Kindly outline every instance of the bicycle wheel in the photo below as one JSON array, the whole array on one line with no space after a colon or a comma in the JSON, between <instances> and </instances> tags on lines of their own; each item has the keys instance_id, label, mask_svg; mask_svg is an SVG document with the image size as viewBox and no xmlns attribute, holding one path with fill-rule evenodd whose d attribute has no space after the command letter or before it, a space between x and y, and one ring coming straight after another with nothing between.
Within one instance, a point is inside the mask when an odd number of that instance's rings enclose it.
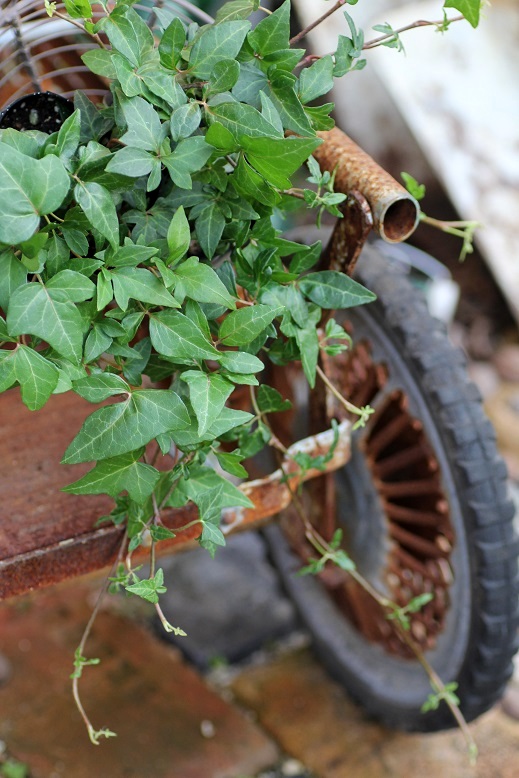
<instances>
[{"instance_id":1,"label":"bicycle wheel","mask_svg":"<svg viewBox=\"0 0 519 778\"><path fill-rule=\"evenodd\" d=\"M462 712L468 721L480 715L498 699L511 672L518 622L518 543L513 526L514 506L507 495L506 469L496 450L493 430L483 413L479 393L466 376L463 356L449 344L442 325L430 317L423 298L400 271L382 255L375 245L365 248L356 278L377 294L377 301L336 317L349 328L355 344L329 376L357 406L369 403L376 410L365 428L353 434L351 462L334 476L337 495L335 526L343 528L345 547L362 574L380 591L402 606L424 591L434 593L433 599L411 618L410 633L444 683L456 682ZM277 536L271 544L273 558L313 638L317 652L330 671L371 714L393 727L426 732L450 727L456 723L445 702L436 710L422 714L421 707L431 691L427 676L415 656L397 635L380 608L345 572L326 570L321 579L294 576L308 552L296 530L297 520L290 516L284 523L291 547ZM316 522L326 524L326 515Z\"/></svg>"}]
</instances>

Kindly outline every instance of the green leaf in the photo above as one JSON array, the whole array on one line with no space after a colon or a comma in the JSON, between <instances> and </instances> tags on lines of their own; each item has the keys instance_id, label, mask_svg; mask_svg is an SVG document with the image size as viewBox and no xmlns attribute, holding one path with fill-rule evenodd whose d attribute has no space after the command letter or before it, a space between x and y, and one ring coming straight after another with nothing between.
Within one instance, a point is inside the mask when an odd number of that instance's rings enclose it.
<instances>
[{"instance_id":1,"label":"green leaf","mask_svg":"<svg viewBox=\"0 0 519 778\"><path fill-rule=\"evenodd\" d=\"M264 178L251 167L244 157L241 156L233 175L232 180L237 191L248 199L252 199L254 203L258 202L271 207L279 203L282 197L266 182Z\"/></svg>"},{"instance_id":2,"label":"green leaf","mask_svg":"<svg viewBox=\"0 0 519 778\"><path fill-rule=\"evenodd\" d=\"M55 365L50 362L37 352L23 345L19 345L16 350L14 366L14 376L21 386L21 394L24 404L31 410L37 410L45 404L56 387L59 376L59 372Z\"/></svg>"},{"instance_id":3,"label":"green leaf","mask_svg":"<svg viewBox=\"0 0 519 778\"><path fill-rule=\"evenodd\" d=\"M148 304L169 307L179 307L178 303L167 290L161 280L154 275L151 271L144 268L125 267L111 273L115 298L120 308L124 311L128 306L129 299L134 299Z\"/></svg>"},{"instance_id":4,"label":"green leaf","mask_svg":"<svg viewBox=\"0 0 519 778\"><path fill-rule=\"evenodd\" d=\"M93 282L80 273L69 269L65 269L57 273L47 282L46 287L48 290L52 290L52 298L57 301L64 302L68 301L73 302L82 302L91 298L95 295L96 288Z\"/></svg>"},{"instance_id":5,"label":"green leaf","mask_svg":"<svg viewBox=\"0 0 519 778\"><path fill-rule=\"evenodd\" d=\"M311 66L302 70L299 82L299 97L302 103L307 103L329 92L333 87L333 72L334 64L331 55L326 55L312 64Z\"/></svg>"},{"instance_id":6,"label":"green leaf","mask_svg":"<svg viewBox=\"0 0 519 778\"><path fill-rule=\"evenodd\" d=\"M190 401L198 421L198 433L201 437L219 416L229 396L234 389L234 385L217 374L195 370L183 372L180 378L188 384Z\"/></svg>"},{"instance_id":7,"label":"green leaf","mask_svg":"<svg viewBox=\"0 0 519 778\"><path fill-rule=\"evenodd\" d=\"M50 213L59 208L68 193L70 185L70 178L61 160L56 155L49 155L38 161L21 153L9 145L0 143L0 178L2 182L0 189L0 243L15 244L28 239L38 230L41 216Z\"/></svg>"},{"instance_id":8,"label":"green leaf","mask_svg":"<svg viewBox=\"0 0 519 778\"><path fill-rule=\"evenodd\" d=\"M295 173L321 143L319 138L298 138L292 137L284 139L260 138L242 138L242 146L246 153L250 164L273 185L281 189L288 189L291 185L289 178Z\"/></svg>"},{"instance_id":9,"label":"green leaf","mask_svg":"<svg viewBox=\"0 0 519 778\"><path fill-rule=\"evenodd\" d=\"M226 222L225 218L218 204L213 202L207 207L202 212L195 222L197 237L204 252L205 256L209 259L213 257L221 238Z\"/></svg>"},{"instance_id":10,"label":"green leaf","mask_svg":"<svg viewBox=\"0 0 519 778\"><path fill-rule=\"evenodd\" d=\"M240 75L240 64L234 59L226 59L224 58L216 62L213 68L207 85L205 95L211 95L217 93L222 93L231 90L237 82Z\"/></svg>"},{"instance_id":11,"label":"green leaf","mask_svg":"<svg viewBox=\"0 0 519 778\"><path fill-rule=\"evenodd\" d=\"M138 177L149 174L152 170L155 159L151 153L142 149L128 146L119 150L113 154L106 167L106 172L121 174L137 178Z\"/></svg>"},{"instance_id":12,"label":"green leaf","mask_svg":"<svg viewBox=\"0 0 519 778\"><path fill-rule=\"evenodd\" d=\"M62 460L63 464L68 464L109 458L132 451L145 445L157 435L170 431L183 429L189 425L189 416L186 408L179 396L172 390L137 390L124 401L97 410L86 419L81 429L67 449Z\"/></svg>"},{"instance_id":13,"label":"green leaf","mask_svg":"<svg viewBox=\"0 0 519 778\"><path fill-rule=\"evenodd\" d=\"M255 11L259 9L260 0L231 0L225 3L218 11L215 18L217 23L239 19L246 19Z\"/></svg>"},{"instance_id":14,"label":"green leaf","mask_svg":"<svg viewBox=\"0 0 519 778\"><path fill-rule=\"evenodd\" d=\"M143 504L150 496L160 477L160 473L153 467L139 461L145 449L141 448L122 455L110 458L100 462L84 476L75 482L64 487L63 491L75 494L96 494L105 493L115 498L122 491L127 491L130 498L139 504Z\"/></svg>"},{"instance_id":15,"label":"green leaf","mask_svg":"<svg viewBox=\"0 0 519 778\"><path fill-rule=\"evenodd\" d=\"M85 52L81 57L82 60L89 70L96 74L106 78L113 79L117 76L112 59L112 53L105 49L95 48Z\"/></svg>"},{"instance_id":16,"label":"green leaf","mask_svg":"<svg viewBox=\"0 0 519 778\"><path fill-rule=\"evenodd\" d=\"M73 382L73 390L79 395L89 402L94 403L99 403L111 396L129 393L130 388L126 382L118 374L104 373L101 374L97 373L81 378Z\"/></svg>"},{"instance_id":17,"label":"green leaf","mask_svg":"<svg viewBox=\"0 0 519 778\"><path fill-rule=\"evenodd\" d=\"M299 284L301 291L311 300L322 308L329 309L338 309L351 307L362 304L368 303L376 299L376 295L349 277L337 271L320 271L322 272L311 273L302 278Z\"/></svg>"},{"instance_id":18,"label":"green leaf","mask_svg":"<svg viewBox=\"0 0 519 778\"><path fill-rule=\"evenodd\" d=\"M154 43L153 33L136 11L122 4L113 10L110 16L101 20L100 25L108 37L114 49L124 56L136 67L140 66L145 55L153 49Z\"/></svg>"},{"instance_id":19,"label":"green leaf","mask_svg":"<svg viewBox=\"0 0 519 778\"><path fill-rule=\"evenodd\" d=\"M220 528L211 523L202 520L202 527L203 525L202 533L199 539L200 546L206 549L211 555L213 559L215 555L216 546L225 546L226 543L225 538Z\"/></svg>"},{"instance_id":20,"label":"green leaf","mask_svg":"<svg viewBox=\"0 0 519 778\"><path fill-rule=\"evenodd\" d=\"M203 167L213 152L212 148L205 140L204 136L196 136L181 140L171 154L162 158L162 161L167 168L174 183L179 187L183 189L192 189L191 173L196 172Z\"/></svg>"},{"instance_id":21,"label":"green leaf","mask_svg":"<svg viewBox=\"0 0 519 778\"><path fill-rule=\"evenodd\" d=\"M74 194L76 201L88 219L92 227L99 231L115 249L119 244L119 223L114 201L111 194L107 189L93 181L89 182L79 182L74 189Z\"/></svg>"},{"instance_id":22,"label":"green leaf","mask_svg":"<svg viewBox=\"0 0 519 778\"><path fill-rule=\"evenodd\" d=\"M268 95L278 112L286 129L292 130L298 134L307 137L314 137L315 133L302 105L294 89L294 82L291 74L280 71L273 73L270 79L270 86L268 91Z\"/></svg>"},{"instance_id":23,"label":"green leaf","mask_svg":"<svg viewBox=\"0 0 519 778\"><path fill-rule=\"evenodd\" d=\"M257 394L257 402L260 410L265 413L279 412L288 410L292 407L292 403L288 400L284 400L281 394L275 389L264 384L259 387Z\"/></svg>"},{"instance_id":24,"label":"green leaf","mask_svg":"<svg viewBox=\"0 0 519 778\"><path fill-rule=\"evenodd\" d=\"M170 121L170 125L171 135L174 141L178 141L189 136L198 129L201 119L201 110L197 103L191 102L180 106L173 111Z\"/></svg>"},{"instance_id":25,"label":"green leaf","mask_svg":"<svg viewBox=\"0 0 519 778\"><path fill-rule=\"evenodd\" d=\"M223 151L226 153L230 153L238 149L238 143L230 131L219 122L213 122L208 128L205 136L206 142L218 149Z\"/></svg>"},{"instance_id":26,"label":"green leaf","mask_svg":"<svg viewBox=\"0 0 519 778\"><path fill-rule=\"evenodd\" d=\"M319 352L319 342L316 327L311 325L307 328L303 329L296 327L295 337L300 353L303 369L306 377L311 388L314 388L315 384L316 369Z\"/></svg>"},{"instance_id":27,"label":"green leaf","mask_svg":"<svg viewBox=\"0 0 519 778\"><path fill-rule=\"evenodd\" d=\"M171 72L159 66L156 61L152 61L147 65L140 68L137 72L145 85L152 93L161 99L172 109L176 109L188 100L182 88L172 76Z\"/></svg>"},{"instance_id":28,"label":"green leaf","mask_svg":"<svg viewBox=\"0 0 519 778\"><path fill-rule=\"evenodd\" d=\"M167 125L162 125L158 114L152 104L141 97L136 96L130 99L124 99L121 105L125 120L127 124L127 130L120 138L121 142L129 146L147 151L159 152L162 143L167 133Z\"/></svg>"},{"instance_id":29,"label":"green leaf","mask_svg":"<svg viewBox=\"0 0 519 778\"><path fill-rule=\"evenodd\" d=\"M215 453L218 461L223 470L238 478L248 478L248 472L240 463L243 458L241 454L237 452L230 453L217 451Z\"/></svg>"},{"instance_id":30,"label":"green leaf","mask_svg":"<svg viewBox=\"0 0 519 778\"><path fill-rule=\"evenodd\" d=\"M125 586L125 590L138 596L154 604L158 603L159 599L159 594L165 593L168 589L163 585L164 581L164 576L163 571L160 567L153 578L139 580L133 584L127 585Z\"/></svg>"},{"instance_id":31,"label":"green leaf","mask_svg":"<svg viewBox=\"0 0 519 778\"><path fill-rule=\"evenodd\" d=\"M90 19L92 16L92 9L89 0L64 0L64 4L67 12L71 18L79 18Z\"/></svg>"},{"instance_id":32,"label":"green leaf","mask_svg":"<svg viewBox=\"0 0 519 778\"><path fill-rule=\"evenodd\" d=\"M182 294L198 302L219 304L231 309L236 308L236 303L216 273L210 266L200 262L197 257L191 257L175 269L175 274L180 283Z\"/></svg>"},{"instance_id":33,"label":"green leaf","mask_svg":"<svg viewBox=\"0 0 519 778\"><path fill-rule=\"evenodd\" d=\"M95 324L86 339L84 349L84 360L86 364L94 361L112 345L113 338L105 333L99 325Z\"/></svg>"},{"instance_id":34,"label":"green leaf","mask_svg":"<svg viewBox=\"0 0 519 778\"><path fill-rule=\"evenodd\" d=\"M183 25L179 18L175 17L164 31L159 44L158 51L159 49L160 60L165 67L173 70L180 58L181 52L185 45L186 33Z\"/></svg>"},{"instance_id":35,"label":"green leaf","mask_svg":"<svg viewBox=\"0 0 519 778\"><path fill-rule=\"evenodd\" d=\"M220 327L219 334L219 338L226 346L239 346L248 344L264 331L269 324L278 316L284 312L284 308L280 306L274 307L268 305L258 304L253 306L249 306L232 312L225 318Z\"/></svg>"},{"instance_id":36,"label":"green leaf","mask_svg":"<svg viewBox=\"0 0 519 778\"><path fill-rule=\"evenodd\" d=\"M212 121L217 121L232 133L234 139L239 142L242 136L259 137L276 137L277 133L275 129L262 115L259 111L252 106L236 102L226 102L208 106L206 109Z\"/></svg>"},{"instance_id":37,"label":"green leaf","mask_svg":"<svg viewBox=\"0 0 519 778\"><path fill-rule=\"evenodd\" d=\"M191 363L197 359L219 359L219 353L206 337L200 328L186 316L180 312L168 310L150 316L150 335L153 346L161 354L185 362Z\"/></svg>"},{"instance_id":38,"label":"green leaf","mask_svg":"<svg viewBox=\"0 0 519 778\"><path fill-rule=\"evenodd\" d=\"M401 176L404 182L405 186L407 190L416 200L420 201L425 196L426 188L424 184L419 184L417 180L411 175L405 172L401 172Z\"/></svg>"},{"instance_id":39,"label":"green leaf","mask_svg":"<svg viewBox=\"0 0 519 778\"><path fill-rule=\"evenodd\" d=\"M54 300L52 296L52 290L48 290L42 285L35 283L30 283L20 287L15 291L10 301L7 319L8 330L10 335L32 334L45 340L60 354L75 364L81 361L83 340L82 329L83 325L80 313L73 303Z\"/></svg>"},{"instance_id":40,"label":"green leaf","mask_svg":"<svg viewBox=\"0 0 519 778\"><path fill-rule=\"evenodd\" d=\"M278 51L289 47L290 29L290 0L286 0L277 11L267 16L257 24L253 31L248 36L248 41L254 51L259 53L265 57Z\"/></svg>"},{"instance_id":41,"label":"green leaf","mask_svg":"<svg viewBox=\"0 0 519 778\"><path fill-rule=\"evenodd\" d=\"M11 387L16 383L15 369L16 351L12 350L0 350L0 393L2 393Z\"/></svg>"},{"instance_id":42,"label":"green leaf","mask_svg":"<svg viewBox=\"0 0 519 778\"><path fill-rule=\"evenodd\" d=\"M205 27L195 40L189 58L189 70L197 77L203 79L209 79L217 62L223 59L235 59L239 53L246 36L250 29L250 22L239 20L221 22L215 25Z\"/></svg>"},{"instance_id":43,"label":"green leaf","mask_svg":"<svg viewBox=\"0 0 519 778\"><path fill-rule=\"evenodd\" d=\"M81 125L80 114L78 109L64 121L59 130L56 145L59 158L70 159L75 153L80 141L80 131Z\"/></svg>"},{"instance_id":44,"label":"green leaf","mask_svg":"<svg viewBox=\"0 0 519 778\"><path fill-rule=\"evenodd\" d=\"M191 233L189 223L185 214L184 206L180 206L176 211L169 225L167 233L167 242L170 255L168 261L170 264L176 261L185 255L189 249L191 241Z\"/></svg>"},{"instance_id":45,"label":"green leaf","mask_svg":"<svg viewBox=\"0 0 519 778\"><path fill-rule=\"evenodd\" d=\"M259 372L264 369L264 364L259 358L246 352L230 351L226 351L220 353L220 361L222 368L231 373L247 375Z\"/></svg>"},{"instance_id":46,"label":"green leaf","mask_svg":"<svg viewBox=\"0 0 519 778\"><path fill-rule=\"evenodd\" d=\"M211 495L217 493L219 506L218 510L228 507L253 507L251 500L239 489L228 480L220 475L210 468L201 466L192 468L190 472L189 479L180 481L177 489L186 497L199 505L201 500L205 500L207 495L210 500Z\"/></svg>"},{"instance_id":47,"label":"green leaf","mask_svg":"<svg viewBox=\"0 0 519 778\"><path fill-rule=\"evenodd\" d=\"M445 8L453 8L459 11L475 29L479 25L481 6L481 0L445 0L444 5Z\"/></svg>"},{"instance_id":48,"label":"green leaf","mask_svg":"<svg viewBox=\"0 0 519 778\"><path fill-rule=\"evenodd\" d=\"M18 260L12 250L7 250L0 253L0 308L7 312L11 297L16 289L26 284L27 276L27 271L23 264Z\"/></svg>"}]
</instances>

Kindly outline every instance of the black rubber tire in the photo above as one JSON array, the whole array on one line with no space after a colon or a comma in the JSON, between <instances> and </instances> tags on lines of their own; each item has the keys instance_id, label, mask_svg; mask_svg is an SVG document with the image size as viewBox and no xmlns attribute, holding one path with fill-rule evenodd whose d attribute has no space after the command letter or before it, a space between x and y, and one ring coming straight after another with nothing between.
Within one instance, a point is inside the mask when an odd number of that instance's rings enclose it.
<instances>
[{"instance_id":1,"label":"black rubber tire","mask_svg":"<svg viewBox=\"0 0 519 778\"><path fill-rule=\"evenodd\" d=\"M442 325L430 317L423 298L394 263L387 260L375 244L364 249L356 278L377 294L377 302L347 312L356 332L369 336L375 350L391 366L409 397L414 415L422 421L440 466L443 489L448 499L456 540L450 559L454 580L449 589L451 603L435 648L425 655L444 682L457 682L462 713L469 722L490 708L500 697L511 674L518 627L518 541L513 527L514 506L508 495L506 467L496 451L494 431L483 413L480 395L466 375L464 356L450 345ZM381 645L369 642L344 617L320 583L311 576L296 577L294 573L302 564L283 540L278 527L270 527L268 531L273 558L311 636L322 662L368 713L392 727L413 731L435 731L456 725L447 705L442 702L437 710L423 714L419 710L432 689L419 662L388 654ZM361 456L357 451L343 472L356 480Z\"/></svg>"}]
</instances>

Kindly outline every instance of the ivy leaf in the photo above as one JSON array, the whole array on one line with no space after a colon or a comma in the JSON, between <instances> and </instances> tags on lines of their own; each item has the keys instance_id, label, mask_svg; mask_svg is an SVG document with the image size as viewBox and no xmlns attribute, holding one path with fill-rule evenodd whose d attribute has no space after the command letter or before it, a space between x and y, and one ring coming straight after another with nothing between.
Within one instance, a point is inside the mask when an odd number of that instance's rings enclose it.
<instances>
[{"instance_id":1,"label":"ivy leaf","mask_svg":"<svg viewBox=\"0 0 519 778\"><path fill-rule=\"evenodd\" d=\"M136 390L122 402L104 407L96 411L87 418L79 432L66 450L62 462L66 464L105 459L132 451L146 444L159 434L184 428L189 425L189 415L185 406L180 397L173 390Z\"/></svg>"},{"instance_id":2,"label":"ivy leaf","mask_svg":"<svg viewBox=\"0 0 519 778\"><path fill-rule=\"evenodd\" d=\"M0 191L0 243L11 245L27 240L38 230L41 216L50 213L59 208L69 191L70 179L62 161L55 155L47 155L40 161L21 153L11 146L0 142L0 177L2 184Z\"/></svg>"},{"instance_id":3,"label":"ivy leaf","mask_svg":"<svg viewBox=\"0 0 519 778\"><path fill-rule=\"evenodd\" d=\"M192 102L180 106L174 110L171 116L170 123L171 136L175 142L183 138L186 138L198 129L201 119L201 112L197 103Z\"/></svg>"},{"instance_id":4,"label":"ivy leaf","mask_svg":"<svg viewBox=\"0 0 519 778\"><path fill-rule=\"evenodd\" d=\"M246 19L255 11L259 9L260 0L231 0L225 3L217 12L215 20L218 23L226 21L231 21L237 19Z\"/></svg>"},{"instance_id":5,"label":"ivy leaf","mask_svg":"<svg viewBox=\"0 0 519 778\"><path fill-rule=\"evenodd\" d=\"M53 299L52 290L48 290L42 285L35 283L30 283L18 288L12 296L9 306L7 321L8 330L10 335L32 334L46 341L61 355L75 364L80 362L82 354L83 337L82 332L83 324L80 313L74 304Z\"/></svg>"},{"instance_id":6,"label":"ivy leaf","mask_svg":"<svg viewBox=\"0 0 519 778\"><path fill-rule=\"evenodd\" d=\"M244 456L237 452L215 452L218 461L223 470L238 478L248 478L248 472L240 463Z\"/></svg>"},{"instance_id":7,"label":"ivy leaf","mask_svg":"<svg viewBox=\"0 0 519 778\"><path fill-rule=\"evenodd\" d=\"M202 521L202 533L199 539L200 546L208 551L213 559L214 558L217 546L225 546L226 544L225 537L220 528L211 523L206 521Z\"/></svg>"},{"instance_id":8,"label":"ivy leaf","mask_svg":"<svg viewBox=\"0 0 519 778\"><path fill-rule=\"evenodd\" d=\"M222 368L231 373L247 375L259 372L263 370L264 366L263 362L257 357L246 352L230 351L226 351L220 353L220 361Z\"/></svg>"},{"instance_id":9,"label":"ivy leaf","mask_svg":"<svg viewBox=\"0 0 519 778\"><path fill-rule=\"evenodd\" d=\"M270 85L268 91L268 95L278 112L282 120L284 127L293 131L300 135L307 137L314 137L315 133L294 88L294 82L292 74L279 71L273 73L270 79Z\"/></svg>"},{"instance_id":10,"label":"ivy leaf","mask_svg":"<svg viewBox=\"0 0 519 778\"><path fill-rule=\"evenodd\" d=\"M92 227L100 232L109 242L114 249L119 245L119 223L115 206L111 193L107 189L95 182L80 182L74 187L74 194L76 201L88 219Z\"/></svg>"},{"instance_id":11,"label":"ivy leaf","mask_svg":"<svg viewBox=\"0 0 519 778\"><path fill-rule=\"evenodd\" d=\"M216 203L212 202L209 206L205 208L195 222L197 236L205 255L208 259L212 258L220 241L226 222L225 218L221 210Z\"/></svg>"},{"instance_id":12,"label":"ivy leaf","mask_svg":"<svg viewBox=\"0 0 519 778\"><path fill-rule=\"evenodd\" d=\"M112 395L128 394L130 389L126 381L116 374L106 373L100 374L92 374L74 381L73 384L73 390L79 395L89 402L94 403L100 403Z\"/></svg>"},{"instance_id":13,"label":"ivy leaf","mask_svg":"<svg viewBox=\"0 0 519 778\"><path fill-rule=\"evenodd\" d=\"M58 384L59 372L56 366L37 352L23 345L19 345L16 350L16 354L14 362L14 376L21 386L22 401L31 410L37 410L45 404Z\"/></svg>"},{"instance_id":14,"label":"ivy leaf","mask_svg":"<svg viewBox=\"0 0 519 778\"><path fill-rule=\"evenodd\" d=\"M93 282L82 274L74 270L66 269L57 273L47 282L46 287L48 290L52 290L52 298L57 301L64 302L68 301L73 302L82 302L91 298L95 295L96 288Z\"/></svg>"},{"instance_id":15,"label":"ivy leaf","mask_svg":"<svg viewBox=\"0 0 519 778\"><path fill-rule=\"evenodd\" d=\"M214 25L205 27L196 39L192 47L189 59L189 71L199 78L204 79L209 79L217 62L223 59L235 59L239 53L246 36L250 29L250 22L243 20L224 21Z\"/></svg>"},{"instance_id":16,"label":"ivy leaf","mask_svg":"<svg viewBox=\"0 0 519 778\"><path fill-rule=\"evenodd\" d=\"M242 308L232 312L225 318L220 327L219 334L219 339L228 346L240 346L249 344L259 335L260 335L273 320L284 312L284 307L280 306L274 307L262 304L258 304L253 306Z\"/></svg>"},{"instance_id":17,"label":"ivy leaf","mask_svg":"<svg viewBox=\"0 0 519 778\"><path fill-rule=\"evenodd\" d=\"M311 300L322 308L329 309L341 309L371 302L376 299L376 295L349 277L337 271L322 271L306 275L299 283L301 291Z\"/></svg>"},{"instance_id":18,"label":"ivy leaf","mask_svg":"<svg viewBox=\"0 0 519 778\"><path fill-rule=\"evenodd\" d=\"M120 308L124 311L128 308L129 299L134 299L148 304L169 307L179 307L179 304L165 288L163 282L156 277L151 271L144 268L124 267L111 273L115 299Z\"/></svg>"},{"instance_id":19,"label":"ivy leaf","mask_svg":"<svg viewBox=\"0 0 519 778\"><path fill-rule=\"evenodd\" d=\"M106 167L106 172L121 174L137 178L149 174L152 170L155 158L149 151L131 146L127 146L119 150L113 154Z\"/></svg>"},{"instance_id":20,"label":"ivy leaf","mask_svg":"<svg viewBox=\"0 0 519 778\"><path fill-rule=\"evenodd\" d=\"M207 373L197 370L183 372L180 378L188 384L190 401L198 421L198 433L201 437L218 417L234 387L232 383L214 373Z\"/></svg>"},{"instance_id":21,"label":"ivy leaf","mask_svg":"<svg viewBox=\"0 0 519 778\"><path fill-rule=\"evenodd\" d=\"M479 25L481 5L482 5L481 0L445 0L444 5L445 8L453 8L459 11L469 22L474 29Z\"/></svg>"},{"instance_id":22,"label":"ivy leaf","mask_svg":"<svg viewBox=\"0 0 519 778\"><path fill-rule=\"evenodd\" d=\"M192 189L191 173L196 172L203 167L213 152L212 148L205 140L204 136L195 136L180 141L172 153L162 157L162 161L167 168L174 183L179 187L183 189Z\"/></svg>"},{"instance_id":23,"label":"ivy leaf","mask_svg":"<svg viewBox=\"0 0 519 778\"><path fill-rule=\"evenodd\" d=\"M191 233L189 223L185 214L184 207L180 206L176 211L169 225L166 238L170 254L168 262L170 264L176 261L185 255L190 247L191 237Z\"/></svg>"},{"instance_id":24,"label":"ivy leaf","mask_svg":"<svg viewBox=\"0 0 519 778\"><path fill-rule=\"evenodd\" d=\"M173 70L180 58L181 52L185 44L186 34L183 24L178 17L175 17L164 31L159 44L158 51L159 49L160 60L165 67Z\"/></svg>"},{"instance_id":25,"label":"ivy leaf","mask_svg":"<svg viewBox=\"0 0 519 778\"><path fill-rule=\"evenodd\" d=\"M150 316L150 335L152 343L157 352L166 356L190 363L197 359L219 359L219 353L197 325L185 315L177 311L168 310L157 313Z\"/></svg>"},{"instance_id":26,"label":"ivy leaf","mask_svg":"<svg viewBox=\"0 0 519 778\"><path fill-rule=\"evenodd\" d=\"M254 29L248 36L248 41L255 52L259 53L264 57L289 47L290 29L290 0L286 0L275 12L269 15L258 23Z\"/></svg>"},{"instance_id":27,"label":"ivy leaf","mask_svg":"<svg viewBox=\"0 0 519 778\"><path fill-rule=\"evenodd\" d=\"M89 0L64 0L65 7L67 12L71 18L81 18L90 19L92 16L92 9Z\"/></svg>"},{"instance_id":28,"label":"ivy leaf","mask_svg":"<svg viewBox=\"0 0 519 778\"><path fill-rule=\"evenodd\" d=\"M75 153L80 141L80 135L81 123L79 110L75 110L63 123L59 130L56 144L58 156L63 159L70 159Z\"/></svg>"},{"instance_id":29,"label":"ivy leaf","mask_svg":"<svg viewBox=\"0 0 519 778\"><path fill-rule=\"evenodd\" d=\"M235 85L240 75L240 64L234 59L226 59L224 58L215 63L206 88L206 95L230 91Z\"/></svg>"},{"instance_id":30,"label":"ivy leaf","mask_svg":"<svg viewBox=\"0 0 519 778\"><path fill-rule=\"evenodd\" d=\"M212 121L217 121L230 131L234 139L239 142L242 136L259 137L273 137L277 135L275 128L265 119L259 111L252 106L236 102L226 102L206 107L209 117Z\"/></svg>"},{"instance_id":31,"label":"ivy leaf","mask_svg":"<svg viewBox=\"0 0 519 778\"><path fill-rule=\"evenodd\" d=\"M141 579L134 583L125 586L125 590L138 596L145 600L154 604L158 603L159 599L159 594L165 593L168 589L163 585L164 581L164 576L162 568L159 568L153 578L147 579Z\"/></svg>"},{"instance_id":32,"label":"ivy leaf","mask_svg":"<svg viewBox=\"0 0 519 778\"><path fill-rule=\"evenodd\" d=\"M103 18L99 24L108 37L113 48L129 60L134 67L140 66L146 54L153 49L154 43L153 33L136 11L126 5L122 5L114 9L108 17Z\"/></svg>"},{"instance_id":33,"label":"ivy leaf","mask_svg":"<svg viewBox=\"0 0 519 778\"><path fill-rule=\"evenodd\" d=\"M319 352L319 344L317 330L314 325L311 325L304 329L297 327L295 329L295 337L300 353L301 361L305 375L311 388L315 387L316 369Z\"/></svg>"},{"instance_id":34,"label":"ivy leaf","mask_svg":"<svg viewBox=\"0 0 519 778\"><path fill-rule=\"evenodd\" d=\"M280 139L266 138L242 138L242 146L246 153L249 163L272 184L281 189L288 189L291 185L289 177L293 175L321 143L319 138L297 138L293 137Z\"/></svg>"},{"instance_id":35,"label":"ivy leaf","mask_svg":"<svg viewBox=\"0 0 519 778\"><path fill-rule=\"evenodd\" d=\"M299 81L299 97L302 103L307 103L331 91L333 87L333 73L334 63L331 55L326 55L312 64L311 66L302 70Z\"/></svg>"},{"instance_id":36,"label":"ivy leaf","mask_svg":"<svg viewBox=\"0 0 519 778\"><path fill-rule=\"evenodd\" d=\"M228 480L217 473L213 469L203 466L191 468L189 479L180 481L177 488L182 495L200 505L200 500L215 493L218 493L219 510L226 507L254 507L250 499L239 489Z\"/></svg>"},{"instance_id":37,"label":"ivy leaf","mask_svg":"<svg viewBox=\"0 0 519 778\"><path fill-rule=\"evenodd\" d=\"M81 59L90 71L103 77L112 79L116 77L116 70L115 70L111 52L105 49L100 49L94 48L81 55Z\"/></svg>"},{"instance_id":38,"label":"ivy leaf","mask_svg":"<svg viewBox=\"0 0 519 778\"><path fill-rule=\"evenodd\" d=\"M231 309L235 308L236 304L233 298L228 292L225 286L216 273L210 266L201 262L195 257L191 257L175 270L175 275L181 282L182 293L188 297L199 302L223 305Z\"/></svg>"},{"instance_id":39,"label":"ivy leaf","mask_svg":"<svg viewBox=\"0 0 519 778\"><path fill-rule=\"evenodd\" d=\"M241 157L233 174L232 181L237 191L245 197L252 200L256 205L256 201L262 204L272 207L280 202L281 196L266 182L264 178L251 167L244 157Z\"/></svg>"},{"instance_id":40,"label":"ivy leaf","mask_svg":"<svg viewBox=\"0 0 519 778\"><path fill-rule=\"evenodd\" d=\"M127 130L120 138L121 142L129 146L143 150L159 152L162 143L167 133L167 127L162 125L159 116L151 103L141 97L137 96L130 99L123 99L121 106L127 126Z\"/></svg>"},{"instance_id":41,"label":"ivy leaf","mask_svg":"<svg viewBox=\"0 0 519 778\"><path fill-rule=\"evenodd\" d=\"M266 385L261 385L258 390L257 395L257 402L260 410L265 413L280 412L288 410L292 407L292 403L288 400L284 400L281 394L275 389Z\"/></svg>"},{"instance_id":42,"label":"ivy leaf","mask_svg":"<svg viewBox=\"0 0 519 778\"><path fill-rule=\"evenodd\" d=\"M0 307L7 313L10 299L16 289L27 283L27 270L21 262L16 257L11 249L0 252Z\"/></svg>"},{"instance_id":43,"label":"ivy leaf","mask_svg":"<svg viewBox=\"0 0 519 778\"><path fill-rule=\"evenodd\" d=\"M62 491L75 494L98 494L105 493L115 498L122 491L127 491L130 498L139 504L143 504L150 496L160 477L160 473L153 467L139 461L144 451L144 447L100 462L91 470L77 481L64 487Z\"/></svg>"}]
</instances>

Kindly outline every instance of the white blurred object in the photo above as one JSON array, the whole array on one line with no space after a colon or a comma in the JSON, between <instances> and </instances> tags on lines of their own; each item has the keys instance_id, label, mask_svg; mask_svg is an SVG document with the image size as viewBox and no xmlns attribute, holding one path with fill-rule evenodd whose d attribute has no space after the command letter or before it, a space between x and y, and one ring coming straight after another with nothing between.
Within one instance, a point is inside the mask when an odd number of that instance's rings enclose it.
<instances>
[{"instance_id":1,"label":"white blurred object","mask_svg":"<svg viewBox=\"0 0 519 778\"><path fill-rule=\"evenodd\" d=\"M376 73L384 91L403 118L437 177L443 185L462 219L478 221L484 226L476 232L476 242L518 322L519 318L519 49L519 4L510 0L494 0L492 7L485 7L479 28L474 31L466 21L454 23L444 36L432 28L419 28L402 34L406 56L383 46L367 52L368 66L365 72L349 74L343 81L346 91L348 79L355 79L359 85L365 73ZM367 39L370 25L388 21L395 30L418 19L437 20L442 19L442 3L438 0L421 0L390 9L388 2L380 2L373 12L381 14L367 24L356 12L357 5L346 9L365 30ZM340 11L327 21L334 23L312 40L320 53L331 50L338 31L346 35ZM348 117L357 111L338 80L334 96L338 106L338 120L348 130ZM304 18L311 12L314 19L327 4L310 0L295 0ZM380 119L376 124L382 142L392 123L383 121L388 104L371 106L373 116L378 110ZM407 171L419 178L411 154ZM363 146L364 138L358 132L353 136ZM370 90L365 90L363 100L370 102ZM405 137L400 145L407 151Z\"/></svg>"}]
</instances>

